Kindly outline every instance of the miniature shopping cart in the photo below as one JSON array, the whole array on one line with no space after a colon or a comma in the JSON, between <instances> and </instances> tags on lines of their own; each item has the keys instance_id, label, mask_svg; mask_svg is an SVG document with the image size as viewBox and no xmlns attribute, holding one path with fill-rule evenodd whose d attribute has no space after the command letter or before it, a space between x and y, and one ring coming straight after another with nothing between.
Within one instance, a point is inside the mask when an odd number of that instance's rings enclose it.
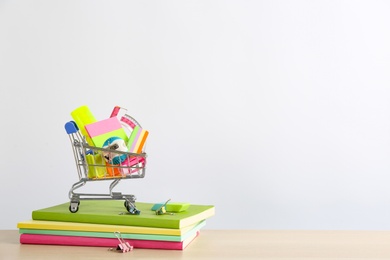
<instances>
[{"instance_id":1,"label":"miniature shopping cart","mask_svg":"<svg viewBox=\"0 0 390 260\"><path fill-rule=\"evenodd\" d=\"M65 124L65 129L70 139L73 151L75 161L78 173L79 181L73 184L69 192L70 204L69 208L70 212L75 213L79 210L80 200L124 200L124 205L127 211L131 214L137 215L141 212L136 208L135 204L136 196L113 191L114 187L123 179L128 179L143 178L145 175L146 157L146 153L132 153L119 151L108 148L101 148L88 145L84 137L80 132L75 122L71 121ZM105 180L111 180L109 187L109 194L103 194L76 193L75 190L84 186L87 182L96 181L102 181ZM107 158L113 158L115 157L122 158L121 164L111 164L107 163Z\"/></svg>"}]
</instances>

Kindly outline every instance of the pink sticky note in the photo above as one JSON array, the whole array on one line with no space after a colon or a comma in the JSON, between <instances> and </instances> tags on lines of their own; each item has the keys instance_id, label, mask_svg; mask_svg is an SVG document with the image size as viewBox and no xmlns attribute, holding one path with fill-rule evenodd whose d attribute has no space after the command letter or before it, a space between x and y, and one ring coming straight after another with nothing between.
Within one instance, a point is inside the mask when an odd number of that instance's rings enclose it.
<instances>
[{"instance_id":1,"label":"pink sticky note","mask_svg":"<svg viewBox=\"0 0 390 260\"><path fill-rule=\"evenodd\" d=\"M118 119L114 117L113 117L111 118L110 118L103 120L90 124L86 125L85 127L90 137L94 137L97 136L122 128L120 123Z\"/></svg>"},{"instance_id":2,"label":"pink sticky note","mask_svg":"<svg viewBox=\"0 0 390 260\"><path fill-rule=\"evenodd\" d=\"M103 147L102 146L105 141L106 140L111 137L116 136L122 139L126 142L127 142L128 138L126 133L122 127L119 121L116 117L112 117L112 118L105 119L91 124L85 125L85 128L88 134L91 138L95 146L99 147Z\"/></svg>"}]
</instances>

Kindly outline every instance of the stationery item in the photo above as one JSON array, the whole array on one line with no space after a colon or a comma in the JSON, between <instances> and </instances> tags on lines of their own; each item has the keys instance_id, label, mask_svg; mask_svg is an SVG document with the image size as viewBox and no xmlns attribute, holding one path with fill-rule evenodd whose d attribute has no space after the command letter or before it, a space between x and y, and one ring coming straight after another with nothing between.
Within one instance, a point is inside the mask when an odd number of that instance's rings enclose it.
<instances>
[{"instance_id":1,"label":"stationery item","mask_svg":"<svg viewBox=\"0 0 390 260\"><path fill-rule=\"evenodd\" d=\"M124 174L122 174L121 169L116 166L118 165L109 164L111 163L106 162L107 175L110 177L115 177L124 176Z\"/></svg>"},{"instance_id":2,"label":"stationery item","mask_svg":"<svg viewBox=\"0 0 390 260\"><path fill-rule=\"evenodd\" d=\"M211 205L195 205L191 204L187 210L173 215L157 215L152 211L150 210L154 203L149 203L137 202L136 206L143 213L140 215L131 215L125 212L124 214L123 201L117 200L82 200L82 205L76 214L69 212L69 203L65 203L42 209L32 211L32 220L39 220L62 221L102 224L124 225L133 226L154 227L179 229L194 224L211 217L215 214L215 207Z\"/></svg>"},{"instance_id":3,"label":"stationery item","mask_svg":"<svg viewBox=\"0 0 390 260\"><path fill-rule=\"evenodd\" d=\"M127 114L122 115L124 116L119 116L120 109L121 110L127 111L127 109L117 106L115 106L110 116L111 117L115 117L120 118L120 121L123 126L131 131L137 125L139 125L139 123L133 118Z\"/></svg>"},{"instance_id":4,"label":"stationery item","mask_svg":"<svg viewBox=\"0 0 390 260\"><path fill-rule=\"evenodd\" d=\"M115 106L110 116L110 117L114 117L118 115L120 110L121 109L123 109L119 106Z\"/></svg>"},{"instance_id":5,"label":"stationery item","mask_svg":"<svg viewBox=\"0 0 390 260\"><path fill-rule=\"evenodd\" d=\"M72 111L71 114L72 117L82 134L86 139L87 143L92 146L95 144L92 141L85 128L85 126L95 122L97 121L94 116L90 111L88 106L84 105Z\"/></svg>"},{"instance_id":6,"label":"stationery item","mask_svg":"<svg viewBox=\"0 0 390 260\"><path fill-rule=\"evenodd\" d=\"M144 145L148 136L149 132L143 129L137 121L129 115L125 114L123 116L119 116L119 111L124 108L122 108L118 106L115 106L110 116L110 117L114 117L119 118L120 124L131 133L127 145L129 152L134 153L141 153Z\"/></svg>"},{"instance_id":7,"label":"stationery item","mask_svg":"<svg viewBox=\"0 0 390 260\"><path fill-rule=\"evenodd\" d=\"M104 144L103 148L106 148L107 150L100 152L92 154L92 152L86 155L86 160L88 164L88 178L94 179L95 178L111 177L116 176L124 176L140 170L143 167L133 167L138 164L144 164L146 160L142 157L130 156L127 154L116 153L116 151L124 152L128 152L126 145L122 139L116 137L112 137L107 140Z\"/></svg>"},{"instance_id":8,"label":"stationery item","mask_svg":"<svg viewBox=\"0 0 390 260\"><path fill-rule=\"evenodd\" d=\"M134 149L137 138L139 136L141 128L140 126L135 126L129 137L128 141L127 146L130 152L132 152Z\"/></svg>"},{"instance_id":9,"label":"stationery item","mask_svg":"<svg viewBox=\"0 0 390 260\"><path fill-rule=\"evenodd\" d=\"M165 210L168 212L181 212L187 210L190 205L190 203L176 202L170 202L169 200L169 203L158 203L154 204L151 210L155 211L162 207L164 204L165 206Z\"/></svg>"},{"instance_id":10,"label":"stationery item","mask_svg":"<svg viewBox=\"0 0 390 260\"><path fill-rule=\"evenodd\" d=\"M128 156L124 161L120 163L120 167L117 167L111 170L113 170L117 175L117 172L123 176L129 175L130 174L137 173L143 169L146 162L145 158L144 157L132 156Z\"/></svg>"},{"instance_id":11,"label":"stationery item","mask_svg":"<svg viewBox=\"0 0 390 260\"><path fill-rule=\"evenodd\" d=\"M108 162L115 165L122 164L120 163L124 162L128 155L120 153L116 153L117 151L124 152L128 152L128 149L124 140L118 137L109 137L103 144L103 148L108 150L110 151L103 151L103 155L107 161Z\"/></svg>"},{"instance_id":12,"label":"stationery item","mask_svg":"<svg viewBox=\"0 0 390 260\"><path fill-rule=\"evenodd\" d=\"M129 129L134 129L136 125L140 125L139 124L135 119L130 116L126 114L124 115L120 118L120 120L121 124L128 128Z\"/></svg>"},{"instance_id":13,"label":"stationery item","mask_svg":"<svg viewBox=\"0 0 390 260\"><path fill-rule=\"evenodd\" d=\"M169 212L174 212L176 213L185 211L190 207L190 203L180 202L171 202L166 205L166 210Z\"/></svg>"},{"instance_id":14,"label":"stationery item","mask_svg":"<svg viewBox=\"0 0 390 260\"><path fill-rule=\"evenodd\" d=\"M86 156L86 160L88 164L88 178L100 178L104 177L107 173L107 168L102 166L105 164L104 158L103 160L102 154L98 153L99 154L87 154Z\"/></svg>"},{"instance_id":15,"label":"stationery item","mask_svg":"<svg viewBox=\"0 0 390 260\"><path fill-rule=\"evenodd\" d=\"M113 233L117 238L119 242L119 243L116 248L117 251L120 251L124 253L133 250L133 246L131 246L128 242L123 239L120 233L120 232L117 231Z\"/></svg>"},{"instance_id":16,"label":"stationery item","mask_svg":"<svg viewBox=\"0 0 390 260\"><path fill-rule=\"evenodd\" d=\"M205 226L206 222L205 221L201 221L194 226L183 234L181 235L169 235L149 234L145 234L129 233L125 231L118 231L125 229L120 225L115 232L120 232L122 237L125 239L151 240L166 241L173 241L177 242L184 241ZM48 229L19 228L19 234L32 234L51 235L74 236L94 237L111 238L113 233L112 231L102 232L92 229L92 231L80 231L70 230ZM23 223L17 225L20 226L24 226ZM116 230L113 227L107 229L110 229Z\"/></svg>"},{"instance_id":17,"label":"stationery item","mask_svg":"<svg viewBox=\"0 0 390 260\"><path fill-rule=\"evenodd\" d=\"M115 247L119 244L117 238L107 238L87 237L65 236L51 235L29 234L20 234L20 243L23 244L53 245L80 246L110 247ZM126 239L127 242L131 244L134 248L153 249L181 250L183 250L200 234L197 231L195 234L183 241L179 242L149 240Z\"/></svg>"},{"instance_id":18,"label":"stationery item","mask_svg":"<svg viewBox=\"0 0 390 260\"><path fill-rule=\"evenodd\" d=\"M166 214L166 204L172 199L168 199L164 204L160 205L159 206L156 210L155 208L155 211L156 215L161 215ZM154 205L152 208L153 210Z\"/></svg>"},{"instance_id":19,"label":"stationery item","mask_svg":"<svg viewBox=\"0 0 390 260\"><path fill-rule=\"evenodd\" d=\"M143 129L139 126L135 126L129 138L127 145L129 152L134 153L141 153L144 145L148 136L149 132Z\"/></svg>"},{"instance_id":20,"label":"stationery item","mask_svg":"<svg viewBox=\"0 0 390 260\"><path fill-rule=\"evenodd\" d=\"M122 127L120 123L116 117L112 117L107 119L96 122L91 124L85 125L85 128L95 147L103 147L104 142L110 138L111 137L118 137L122 139L126 142L128 141L128 138L126 133Z\"/></svg>"},{"instance_id":21,"label":"stationery item","mask_svg":"<svg viewBox=\"0 0 390 260\"><path fill-rule=\"evenodd\" d=\"M206 222L205 220L180 229L163 228L147 227L135 226L96 224L73 222L52 221L30 220L17 222L17 228L27 230L46 230L50 231L54 230L59 231L73 231L87 233L93 232L98 233L111 233L117 231L130 236L127 238L142 239L162 240L171 241L180 241L184 240L184 236L193 229L197 230L205 226Z\"/></svg>"}]
</instances>

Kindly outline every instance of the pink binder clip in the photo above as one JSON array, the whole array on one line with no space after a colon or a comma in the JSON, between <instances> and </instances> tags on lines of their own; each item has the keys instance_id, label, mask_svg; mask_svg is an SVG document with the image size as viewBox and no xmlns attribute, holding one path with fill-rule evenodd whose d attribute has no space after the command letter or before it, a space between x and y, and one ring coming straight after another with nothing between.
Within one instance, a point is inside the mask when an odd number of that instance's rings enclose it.
<instances>
[{"instance_id":1,"label":"pink binder clip","mask_svg":"<svg viewBox=\"0 0 390 260\"><path fill-rule=\"evenodd\" d=\"M117 231L113 233L115 234L115 235L118 239L120 243L118 245L116 249L118 251L122 251L123 253L128 252L132 250L133 250L133 246L131 246L128 242L124 241L124 240L121 235L120 232Z\"/></svg>"}]
</instances>

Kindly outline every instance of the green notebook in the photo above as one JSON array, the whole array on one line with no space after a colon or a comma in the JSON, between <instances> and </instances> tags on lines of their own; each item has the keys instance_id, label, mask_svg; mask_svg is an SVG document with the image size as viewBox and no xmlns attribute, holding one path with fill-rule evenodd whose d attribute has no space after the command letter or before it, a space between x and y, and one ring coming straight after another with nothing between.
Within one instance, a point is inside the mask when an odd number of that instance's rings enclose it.
<instances>
[{"instance_id":1,"label":"green notebook","mask_svg":"<svg viewBox=\"0 0 390 260\"><path fill-rule=\"evenodd\" d=\"M72 222L87 223L120 225L133 226L152 227L165 228L180 229L212 217L215 213L215 207L211 205L190 205L186 211L173 214L156 215L151 209L154 203L150 203L136 202L136 207L141 211L141 215L131 215L125 209L123 201L117 200L81 200L79 210L75 213L69 212L69 202L47 208L32 211L32 220L39 220Z\"/></svg>"}]
</instances>

